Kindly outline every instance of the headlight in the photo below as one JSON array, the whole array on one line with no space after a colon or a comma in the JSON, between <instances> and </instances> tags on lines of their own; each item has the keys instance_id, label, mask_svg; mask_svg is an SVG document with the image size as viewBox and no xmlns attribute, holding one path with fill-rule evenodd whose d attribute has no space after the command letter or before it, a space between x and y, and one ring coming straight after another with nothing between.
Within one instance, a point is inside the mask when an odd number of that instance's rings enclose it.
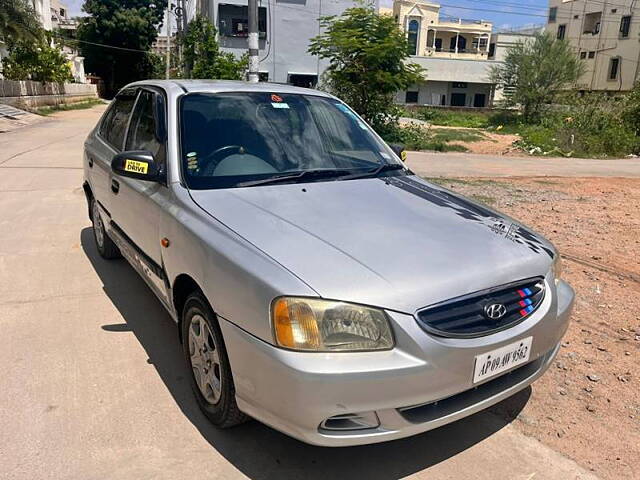
<instances>
[{"instance_id":1,"label":"headlight","mask_svg":"<svg viewBox=\"0 0 640 480\"><path fill-rule=\"evenodd\" d=\"M556 252L553 262L552 266L552 270L554 277L555 282L556 284L560 281L562 273L562 270L561 257L559 253L560 252Z\"/></svg>"},{"instance_id":2,"label":"headlight","mask_svg":"<svg viewBox=\"0 0 640 480\"><path fill-rule=\"evenodd\" d=\"M298 350L331 352L336 351L358 351L387 350L393 348L393 337L386 314L382 310L347 303L296 297L280 297L273 302L271 314L276 344L282 347Z\"/></svg>"}]
</instances>

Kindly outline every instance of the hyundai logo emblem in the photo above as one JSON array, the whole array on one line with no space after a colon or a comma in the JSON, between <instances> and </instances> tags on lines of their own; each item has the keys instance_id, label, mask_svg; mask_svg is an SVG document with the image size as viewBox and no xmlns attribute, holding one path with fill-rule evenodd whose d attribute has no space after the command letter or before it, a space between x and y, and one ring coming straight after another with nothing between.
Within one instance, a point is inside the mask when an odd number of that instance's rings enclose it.
<instances>
[{"instance_id":1,"label":"hyundai logo emblem","mask_svg":"<svg viewBox=\"0 0 640 480\"><path fill-rule=\"evenodd\" d=\"M494 304L489 304L484 307L484 313L487 318L493 320L498 320L504 316L507 312L506 307L502 304L496 303Z\"/></svg>"}]
</instances>

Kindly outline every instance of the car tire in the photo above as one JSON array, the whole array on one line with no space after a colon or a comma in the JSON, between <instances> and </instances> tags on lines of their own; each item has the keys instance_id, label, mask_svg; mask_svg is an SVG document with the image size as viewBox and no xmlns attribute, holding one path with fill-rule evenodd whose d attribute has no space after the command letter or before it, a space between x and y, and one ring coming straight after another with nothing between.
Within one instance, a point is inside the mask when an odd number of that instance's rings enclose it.
<instances>
[{"instance_id":1,"label":"car tire","mask_svg":"<svg viewBox=\"0 0 640 480\"><path fill-rule=\"evenodd\" d=\"M93 230L96 247L100 255L105 259L115 259L121 257L121 253L118 247L109 236L105 229L99 209L98 203L93 197L91 200L91 218L93 226Z\"/></svg>"},{"instance_id":2,"label":"car tire","mask_svg":"<svg viewBox=\"0 0 640 480\"><path fill-rule=\"evenodd\" d=\"M235 398L235 388L226 349L216 315L201 292L194 292L187 299L183 309L181 323L184 355L189 372L190 383L198 404L205 415L213 424L221 428L228 428L239 424L247 420L247 416L239 410Z\"/></svg>"}]
</instances>

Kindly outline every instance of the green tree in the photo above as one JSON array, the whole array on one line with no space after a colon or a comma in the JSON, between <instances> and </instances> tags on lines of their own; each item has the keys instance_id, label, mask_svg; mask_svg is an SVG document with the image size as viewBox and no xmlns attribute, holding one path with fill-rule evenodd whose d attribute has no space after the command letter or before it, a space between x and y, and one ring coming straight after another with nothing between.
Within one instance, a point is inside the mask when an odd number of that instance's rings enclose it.
<instances>
[{"instance_id":1,"label":"green tree","mask_svg":"<svg viewBox=\"0 0 640 480\"><path fill-rule=\"evenodd\" d=\"M89 16L81 18L77 35L81 43L81 50L85 60L85 70L101 77L105 83L105 92L108 97L114 95L118 89L130 82L146 78L153 75L155 62L148 52L157 35L158 27L162 22L167 4L167 0L86 0L82 8Z\"/></svg>"},{"instance_id":2,"label":"green tree","mask_svg":"<svg viewBox=\"0 0 640 480\"><path fill-rule=\"evenodd\" d=\"M409 55L409 44L405 35L400 29L392 16L379 15L372 8L363 5L346 10L341 17L331 16L321 18L321 26L325 31L311 40L309 52L330 62L323 78L324 87L345 101L375 129L382 134L397 125L397 116L393 98L397 91L405 89L412 85L424 81L424 70L417 65L406 62Z\"/></svg>"},{"instance_id":3,"label":"green tree","mask_svg":"<svg viewBox=\"0 0 640 480\"><path fill-rule=\"evenodd\" d=\"M537 34L533 40L520 41L508 50L503 64L493 67L490 76L493 82L499 86L506 89L508 93L505 97L505 106L518 106L522 108L524 122L534 123L539 120L546 106L553 103L561 92L573 86L584 72L584 65L566 41L556 39L547 32Z\"/></svg>"},{"instance_id":4,"label":"green tree","mask_svg":"<svg viewBox=\"0 0 640 480\"><path fill-rule=\"evenodd\" d=\"M52 34L48 33L34 42L28 38L9 42L8 55L3 61L3 73L5 78L13 80L31 80L43 82L66 82L73 79L70 66L62 51L52 40Z\"/></svg>"},{"instance_id":5,"label":"green tree","mask_svg":"<svg viewBox=\"0 0 640 480\"><path fill-rule=\"evenodd\" d=\"M37 15L31 3L27 0L0 0L0 37L9 43L12 41L16 42L21 40L36 41L43 37L43 30L40 25Z\"/></svg>"},{"instance_id":6,"label":"green tree","mask_svg":"<svg viewBox=\"0 0 640 480\"><path fill-rule=\"evenodd\" d=\"M207 18L199 15L190 23L187 31L182 40L183 52L183 61L191 67L191 78L206 79L222 79L239 80L244 79L248 64L248 56L244 55L238 59L231 53L221 52L216 38L217 30Z\"/></svg>"}]
</instances>

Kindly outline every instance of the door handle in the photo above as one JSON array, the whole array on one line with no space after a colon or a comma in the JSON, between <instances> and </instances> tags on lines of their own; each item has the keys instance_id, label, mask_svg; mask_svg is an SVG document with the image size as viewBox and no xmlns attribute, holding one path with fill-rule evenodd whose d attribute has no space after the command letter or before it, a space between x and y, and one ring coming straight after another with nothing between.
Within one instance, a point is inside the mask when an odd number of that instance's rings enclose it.
<instances>
[{"instance_id":1,"label":"door handle","mask_svg":"<svg viewBox=\"0 0 640 480\"><path fill-rule=\"evenodd\" d=\"M118 181L114 179L112 179L111 185L111 189L113 193L117 194L119 191L120 185Z\"/></svg>"},{"instance_id":2,"label":"door handle","mask_svg":"<svg viewBox=\"0 0 640 480\"><path fill-rule=\"evenodd\" d=\"M88 165L91 169L93 167L94 163L94 161L92 157L89 157L88 160Z\"/></svg>"}]
</instances>

